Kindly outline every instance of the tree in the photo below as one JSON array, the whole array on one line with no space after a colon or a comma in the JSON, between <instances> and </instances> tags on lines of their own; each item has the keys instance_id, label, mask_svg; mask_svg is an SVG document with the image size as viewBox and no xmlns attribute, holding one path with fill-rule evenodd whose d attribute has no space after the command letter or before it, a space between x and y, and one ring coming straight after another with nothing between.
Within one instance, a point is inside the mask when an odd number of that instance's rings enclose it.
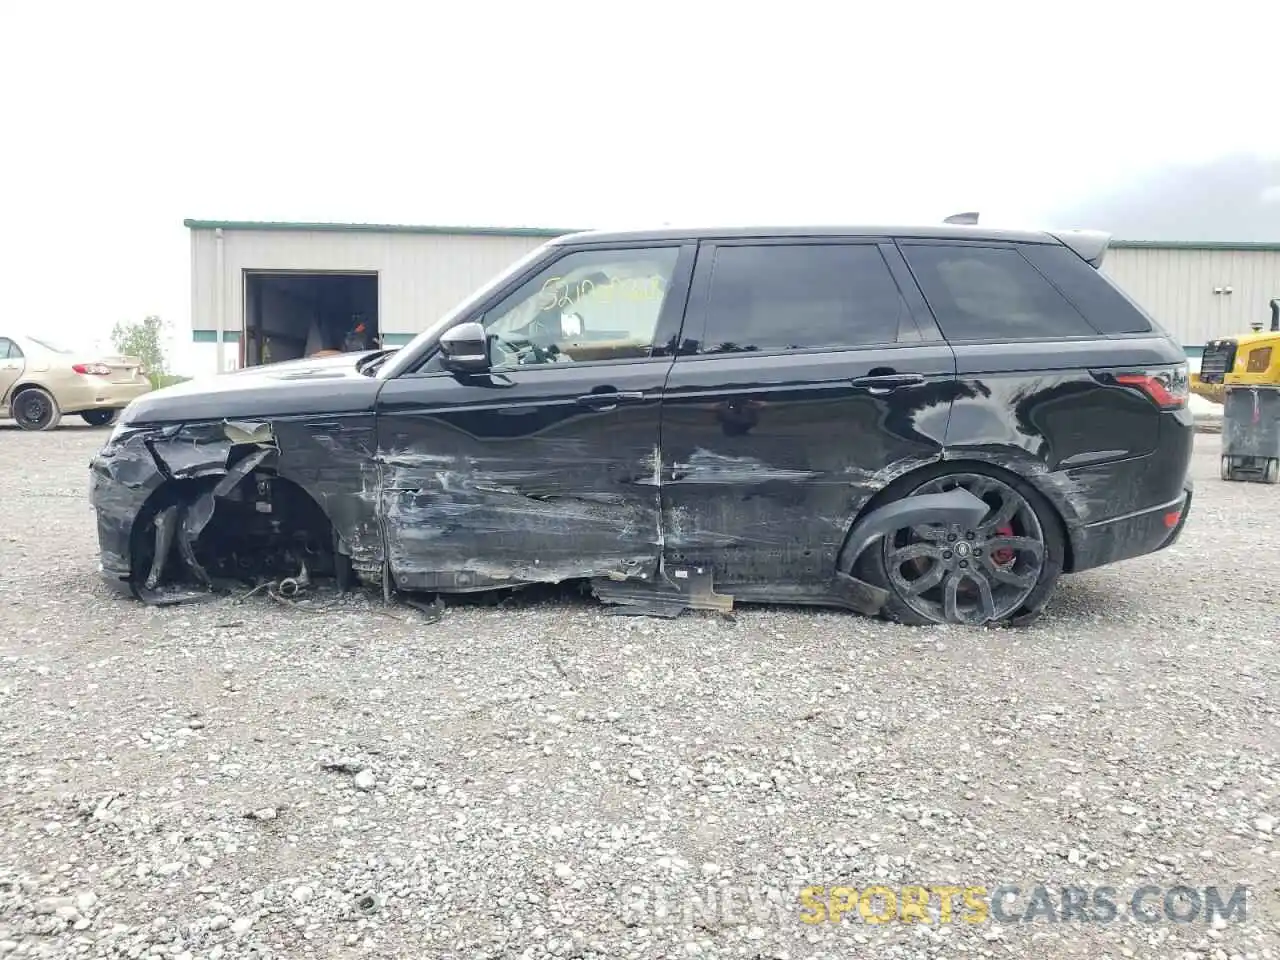
<instances>
[{"instance_id":1,"label":"tree","mask_svg":"<svg viewBox=\"0 0 1280 960\"><path fill-rule=\"evenodd\" d=\"M142 362L153 384L158 385L168 380L163 341L169 325L157 315L149 315L140 322L117 322L111 331L111 340L114 347L120 354L138 357Z\"/></svg>"}]
</instances>

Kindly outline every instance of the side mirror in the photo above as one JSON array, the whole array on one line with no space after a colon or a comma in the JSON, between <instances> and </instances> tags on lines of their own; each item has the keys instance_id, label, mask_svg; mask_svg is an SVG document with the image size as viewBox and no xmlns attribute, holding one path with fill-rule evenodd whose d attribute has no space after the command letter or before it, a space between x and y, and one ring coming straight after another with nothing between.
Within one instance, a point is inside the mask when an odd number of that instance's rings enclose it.
<instances>
[{"instance_id":1,"label":"side mirror","mask_svg":"<svg viewBox=\"0 0 1280 960\"><path fill-rule=\"evenodd\" d=\"M476 373L487 372L490 368L487 337L481 324L477 322L467 322L458 325L443 333L439 341L443 365L446 369L457 372Z\"/></svg>"}]
</instances>

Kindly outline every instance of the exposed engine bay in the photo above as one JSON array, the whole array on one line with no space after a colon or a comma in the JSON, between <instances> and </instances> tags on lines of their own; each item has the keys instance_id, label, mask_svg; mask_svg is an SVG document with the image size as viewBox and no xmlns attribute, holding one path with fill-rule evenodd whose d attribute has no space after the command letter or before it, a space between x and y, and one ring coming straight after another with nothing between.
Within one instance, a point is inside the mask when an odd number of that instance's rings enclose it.
<instances>
[{"instance_id":1,"label":"exposed engine bay","mask_svg":"<svg viewBox=\"0 0 1280 960\"><path fill-rule=\"evenodd\" d=\"M154 486L128 530L128 582L134 594L146 602L163 605L187 602L246 587L267 588L287 599L304 591L318 578L332 578L343 591L352 583L350 558L341 552L331 523L314 499L296 484L277 474L279 450L268 424L227 422L184 431L181 438L149 435L114 437L95 463L98 471L141 473L148 464L159 483L142 481L142 489ZM103 500L120 487L95 481L95 504L102 515ZM150 464L139 463L131 454L149 454Z\"/></svg>"}]
</instances>

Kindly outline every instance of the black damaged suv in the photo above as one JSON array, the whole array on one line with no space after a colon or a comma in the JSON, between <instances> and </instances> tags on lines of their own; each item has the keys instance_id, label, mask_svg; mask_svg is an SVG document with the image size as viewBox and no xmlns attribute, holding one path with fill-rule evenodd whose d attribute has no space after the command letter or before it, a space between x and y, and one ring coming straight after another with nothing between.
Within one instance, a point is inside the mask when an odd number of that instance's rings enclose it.
<instances>
[{"instance_id":1,"label":"black damaged suv","mask_svg":"<svg viewBox=\"0 0 1280 960\"><path fill-rule=\"evenodd\" d=\"M1109 239L1092 232L1034 233L947 226L930 228L835 228L588 233L562 237L536 250L395 354L267 366L155 392L133 402L91 468L104 574L115 586L151 602L179 602L236 585L305 575L381 585L386 593L471 591L577 579L589 582L598 597L632 612L673 615L686 608L726 609L738 600L834 605L908 622L1025 622L1041 611L1059 576L1159 550L1177 539L1190 505L1188 376L1182 348L1098 271Z\"/></svg>"}]
</instances>

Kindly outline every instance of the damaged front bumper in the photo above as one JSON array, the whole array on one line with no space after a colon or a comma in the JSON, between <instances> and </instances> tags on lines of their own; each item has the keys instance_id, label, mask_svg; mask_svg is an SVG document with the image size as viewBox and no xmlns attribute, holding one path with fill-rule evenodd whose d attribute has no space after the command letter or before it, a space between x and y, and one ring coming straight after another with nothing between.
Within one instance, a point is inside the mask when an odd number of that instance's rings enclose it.
<instances>
[{"instance_id":1,"label":"damaged front bumper","mask_svg":"<svg viewBox=\"0 0 1280 960\"><path fill-rule=\"evenodd\" d=\"M100 571L106 584L114 591L126 596L135 596L132 584L132 549L133 526L149 499L167 479L159 467L146 442L149 437L164 435L162 430L128 430L117 428L103 448L90 462L90 502L96 513L100 558Z\"/></svg>"},{"instance_id":2,"label":"damaged front bumper","mask_svg":"<svg viewBox=\"0 0 1280 960\"><path fill-rule=\"evenodd\" d=\"M91 463L91 503L96 511L102 576L111 589L157 605L187 602L245 582L280 581L308 568L338 574L334 537L327 521L310 500L281 480L276 471L279 451L270 424L227 422L117 430Z\"/></svg>"}]
</instances>

